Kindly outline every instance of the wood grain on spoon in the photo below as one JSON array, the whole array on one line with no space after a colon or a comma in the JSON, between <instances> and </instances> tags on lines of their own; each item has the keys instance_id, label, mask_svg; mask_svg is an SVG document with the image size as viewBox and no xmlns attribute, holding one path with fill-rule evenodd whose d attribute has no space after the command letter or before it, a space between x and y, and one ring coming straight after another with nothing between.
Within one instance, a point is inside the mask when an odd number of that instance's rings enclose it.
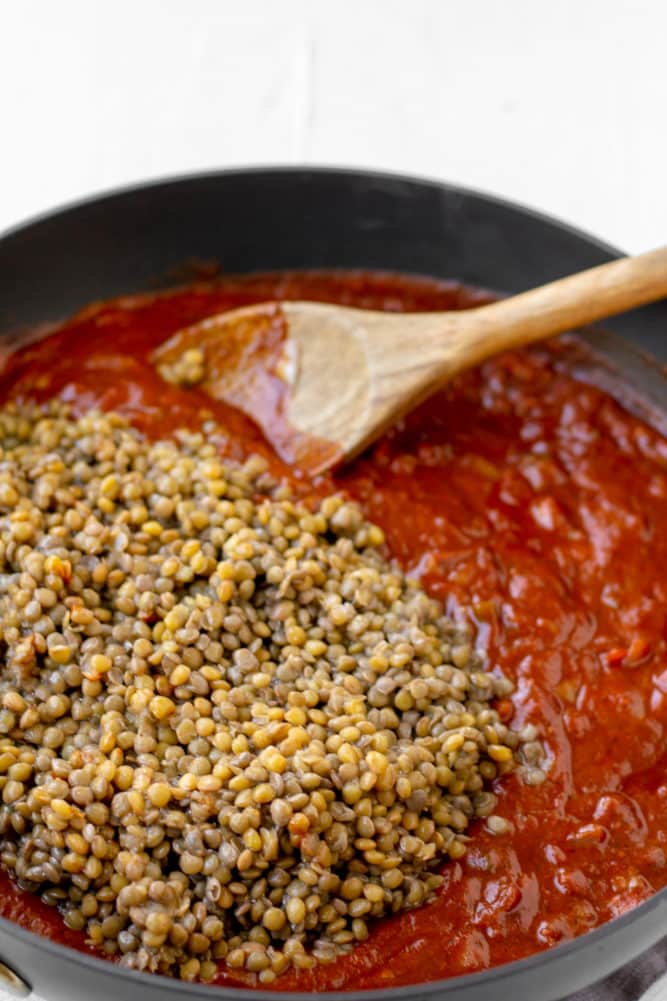
<instances>
[{"instance_id":1,"label":"wood grain on spoon","mask_svg":"<svg viewBox=\"0 0 667 1001\"><path fill-rule=\"evenodd\" d=\"M264 303L221 314L178 332L156 351L155 360L164 376L178 382L178 362L187 350L202 352L202 377L194 380L200 389L243 410L256 421L282 457L314 473L358 454L397 420L458 374L502 351L534 342L667 296L667 247L632 258L620 259L504 300L469 310L437 313L385 313L311 302Z\"/></svg>"}]
</instances>

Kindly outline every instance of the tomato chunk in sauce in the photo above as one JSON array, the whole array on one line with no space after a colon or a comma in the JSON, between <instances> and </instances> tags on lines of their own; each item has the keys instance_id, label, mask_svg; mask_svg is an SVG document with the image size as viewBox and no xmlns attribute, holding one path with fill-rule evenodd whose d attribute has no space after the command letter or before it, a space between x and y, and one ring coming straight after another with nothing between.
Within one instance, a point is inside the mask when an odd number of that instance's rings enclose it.
<instances>
[{"instance_id":1,"label":"tomato chunk in sauce","mask_svg":"<svg viewBox=\"0 0 667 1001\"><path fill-rule=\"evenodd\" d=\"M311 483L271 457L275 470L305 496L344 489L386 533L388 552L456 617L470 616L488 660L516 682L515 694L501 708L514 727L534 722L548 751L549 773L543 785L529 786L516 776L497 782L498 812L511 823L511 832L495 835L478 821L465 859L444 865L445 882L434 903L379 923L366 941L330 965L284 974L274 987L287 990L339 990L397 986L479 970L530 954L582 933L628 910L667 884L667 441L601 390L572 374L568 339L496 358L461 378L419 408L352 466ZM164 384L150 362L151 351L179 328L228 308L273 298L307 298L395 310L467 308L484 300L484 295L452 283L379 274L334 272L256 275L92 306L9 360L0 381L1 399L65 399L78 413L94 406L121 411L153 438L213 417L223 429L223 449L235 458L254 450L272 456L257 429L242 414L195 391ZM2 874L0 913L50 938L86 949L82 936L65 928L57 912L16 888ZM220 968L219 983L255 985L255 976Z\"/></svg>"}]
</instances>

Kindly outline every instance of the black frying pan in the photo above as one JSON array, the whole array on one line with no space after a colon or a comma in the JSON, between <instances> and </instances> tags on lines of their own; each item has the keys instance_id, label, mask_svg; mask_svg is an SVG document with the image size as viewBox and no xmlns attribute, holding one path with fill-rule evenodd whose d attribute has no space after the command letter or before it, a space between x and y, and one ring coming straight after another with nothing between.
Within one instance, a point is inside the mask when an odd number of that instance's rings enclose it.
<instances>
[{"instance_id":1,"label":"black frying pan","mask_svg":"<svg viewBox=\"0 0 667 1001\"><path fill-rule=\"evenodd\" d=\"M158 286L173 268L192 258L215 260L231 272L287 268L377 268L454 278L504 292L516 292L613 258L617 252L593 238L522 207L442 184L364 172L288 168L231 171L172 180L102 196L43 217L0 237L0 331L14 332L25 326L55 320L96 299ZM420 986L346 994L349 999L481 1001L501 995L516 1001L553 1001L598 980L647 949L667 933L667 888L629 913L577 939L543 953L489 971ZM52 1001L119 1001L141 996L142 1001L249 1000L248 991L188 984L151 975L132 972L53 943L0 918L0 960L24 982ZM613 387L619 370L626 379L625 402L659 422L667 419L667 378L661 365L644 357L637 346L667 363L667 301L618 318L606 326L619 335L591 335L603 354L601 373ZM286 994L257 990L251 997L285 1001ZM0 969L0 986L9 988Z\"/></svg>"}]
</instances>

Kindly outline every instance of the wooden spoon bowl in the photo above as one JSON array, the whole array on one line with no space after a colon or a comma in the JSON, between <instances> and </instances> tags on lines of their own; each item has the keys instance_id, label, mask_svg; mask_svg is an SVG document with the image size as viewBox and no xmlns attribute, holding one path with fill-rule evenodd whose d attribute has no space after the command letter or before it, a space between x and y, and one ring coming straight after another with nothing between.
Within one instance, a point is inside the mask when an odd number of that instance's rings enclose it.
<instances>
[{"instance_id":1,"label":"wooden spoon bowl","mask_svg":"<svg viewBox=\"0 0 667 1001\"><path fill-rule=\"evenodd\" d=\"M667 247L632 258L620 259L497 302L466 311L406 314L378 312L312 302L266 303L224 313L176 333L157 352L154 358L165 378L171 378L184 351L202 352L202 376L195 381L210 395L235 405L254 418L281 456L314 473L355 456L394 423L457 374L504 350L516 348L667 296Z\"/></svg>"}]
</instances>

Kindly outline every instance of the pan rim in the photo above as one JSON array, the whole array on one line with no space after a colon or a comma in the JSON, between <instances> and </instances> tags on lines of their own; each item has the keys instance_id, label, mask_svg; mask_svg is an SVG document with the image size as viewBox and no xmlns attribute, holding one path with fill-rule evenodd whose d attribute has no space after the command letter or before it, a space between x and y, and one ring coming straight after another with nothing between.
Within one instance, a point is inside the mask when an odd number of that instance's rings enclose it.
<instances>
[{"instance_id":1,"label":"pan rim","mask_svg":"<svg viewBox=\"0 0 667 1001\"><path fill-rule=\"evenodd\" d=\"M145 180L132 181L122 185L96 189L80 198L68 199L52 208L28 216L0 230L0 243L19 235L22 231L54 220L60 216L122 197L137 195L159 188L236 176L289 175L322 177L327 176L359 178L418 186L478 200L487 204L515 212L520 212L531 218L559 228L563 232L584 240L589 244L612 258L624 256L625 252L594 234L585 231L558 216L535 208L525 203L489 193L484 190L439 179L435 177L352 166L296 164L277 163L264 165L242 166L169 174Z\"/></svg>"}]
</instances>

